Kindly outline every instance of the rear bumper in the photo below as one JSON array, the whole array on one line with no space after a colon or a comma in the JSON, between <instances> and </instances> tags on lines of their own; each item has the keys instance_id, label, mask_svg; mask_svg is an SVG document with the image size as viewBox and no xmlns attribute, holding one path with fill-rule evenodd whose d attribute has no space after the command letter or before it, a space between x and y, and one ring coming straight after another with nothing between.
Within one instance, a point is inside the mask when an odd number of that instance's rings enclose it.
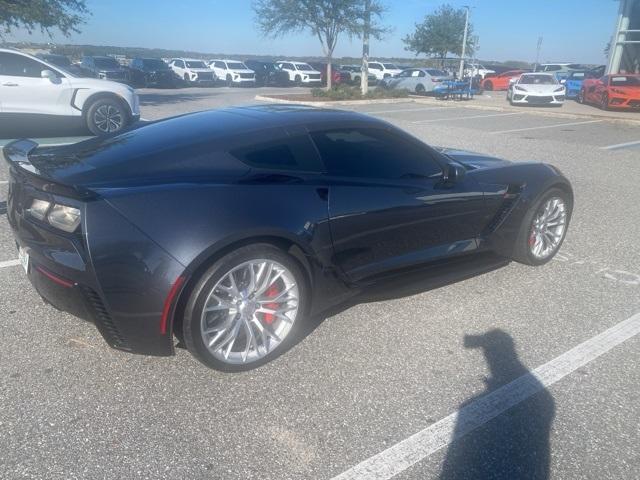
<instances>
[{"instance_id":1,"label":"rear bumper","mask_svg":"<svg viewBox=\"0 0 640 480\"><path fill-rule=\"evenodd\" d=\"M29 255L28 279L46 302L58 309L87 320L93 321L107 343L114 348L140 354L164 356L173 354L173 338L171 326L163 330L161 326L164 303L174 282L185 271L182 266L102 200L87 203L82 212L84 219L82 230L91 234L67 234L23 216L19 195L20 187L11 182L7 216L14 234L17 246L23 248Z\"/></svg>"}]
</instances>

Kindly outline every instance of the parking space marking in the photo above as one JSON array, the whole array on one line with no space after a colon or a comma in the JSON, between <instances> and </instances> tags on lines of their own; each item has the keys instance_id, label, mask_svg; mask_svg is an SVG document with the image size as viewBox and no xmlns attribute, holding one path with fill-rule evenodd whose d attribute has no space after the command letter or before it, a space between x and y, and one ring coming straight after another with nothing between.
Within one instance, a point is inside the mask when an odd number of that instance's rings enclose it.
<instances>
[{"instance_id":1,"label":"parking space marking","mask_svg":"<svg viewBox=\"0 0 640 480\"><path fill-rule=\"evenodd\" d=\"M591 121L574 122L558 124L550 125L546 125L534 127L530 127L515 129L488 132L491 134L499 134L519 132L533 130L542 129L546 129L559 127L581 125L599 123L603 122L603 120L589 120Z\"/></svg>"},{"instance_id":2,"label":"parking space marking","mask_svg":"<svg viewBox=\"0 0 640 480\"><path fill-rule=\"evenodd\" d=\"M629 142L618 144L601 147L601 149L606 150L614 150L623 149L631 147L640 147L640 141L631 141L633 142Z\"/></svg>"},{"instance_id":3,"label":"parking space marking","mask_svg":"<svg viewBox=\"0 0 640 480\"><path fill-rule=\"evenodd\" d=\"M503 386L419 432L357 465L337 476L332 480L387 480L402 472L437 451L481 426L540 391L552 385L576 370L640 333L640 313L638 313L584 342L547 363Z\"/></svg>"},{"instance_id":4,"label":"parking space marking","mask_svg":"<svg viewBox=\"0 0 640 480\"><path fill-rule=\"evenodd\" d=\"M359 112L370 115L376 114L399 113L413 112L430 111L448 109L455 109L456 107L443 106L439 107L418 108L408 109L403 109L389 110L375 111L367 112L368 111Z\"/></svg>"},{"instance_id":5,"label":"parking space marking","mask_svg":"<svg viewBox=\"0 0 640 480\"><path fill-rule=\"evenodd\" d=\"M501 117L517 115L521 115L526 112L512 112L508 113L495 114L483 115L478 115L459 117L454 117L434 119L422 120L410 122L414 124L420 125L421 124L437 122L453 120L464 120L486 118ZM450 108L449 106L444 108Z\"/></svg>"},{"instance_id":6,"label":"parking space marking","mask_svg":"<svg viewBox=\"0 0 640 480\"><path fill-rule=\"evenodd\" d=\"M20 260L16 259L15 260L1 261L0 262L0 268L4 268L9 267L16 266L21 264Z\"/></svg>"}]
</instances>

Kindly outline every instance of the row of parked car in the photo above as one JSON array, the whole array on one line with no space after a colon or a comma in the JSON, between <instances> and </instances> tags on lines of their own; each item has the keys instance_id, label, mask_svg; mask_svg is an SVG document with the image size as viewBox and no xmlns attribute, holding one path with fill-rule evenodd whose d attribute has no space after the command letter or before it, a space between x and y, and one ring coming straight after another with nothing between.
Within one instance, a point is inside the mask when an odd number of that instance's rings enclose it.
<instances>
[{"instance_id":1,"label":"row of parked car","mask_svg":"<svg viewBox=\"0 0 640 480\"><path fill-rule=\"evenodd\" d=\"M126 83L135 87L163 87L168 88L193 85L210 86L225 84L229 86L262 86L323 85L327 83L327 63L310 63L288 60L281 60L273 62L257 60L247 60L217 59L205 60L193 58L174 58L165 60L154 58L135 58L127 65L123 65L114 58L107 56L86 56L77 64L72 63L67 56L56 54L39 54L38 57L77 75L110 80ZM361 80L361 65L340 65L332 64L332 84L359 84ZM368 84L373 84L401 73L403 68L391 63L375 61L369 61Z\"/></svg>"}]
</instances>

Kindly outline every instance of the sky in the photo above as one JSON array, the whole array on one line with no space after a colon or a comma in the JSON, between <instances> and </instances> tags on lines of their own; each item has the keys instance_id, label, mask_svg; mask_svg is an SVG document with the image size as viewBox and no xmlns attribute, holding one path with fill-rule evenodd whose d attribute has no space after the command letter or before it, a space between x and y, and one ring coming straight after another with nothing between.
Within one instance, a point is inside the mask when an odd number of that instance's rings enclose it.
<instances>
[{"instance_id":1,"label":"sky","mask_svg":"<svg viewBox=\"0 0 640 480\"><path fill-rule=\"evenodd\" d=\"M603 50L613 33L618 6L617 0L442 0L382 0L388 9L381 22L393 29L382 41L372 41L370 57L413 57L412 53L405 51L402 38L414 30L415 25L444 2L459 7L466 5L471 6L470 19L479 38L478 58L499 61L514 60L535 61L537 38L543 36L540 61L547 62L605 63ZM67 38L55 32L52 41L60 43L104 45L176 49L207 53L250 54L281 56L322 56L322 50L317 38L307 33L297 33L273 40L262 37L255 26L255 17L250 0L87 0L88 9L92 14L81 28L82 32ZM340 37L334 56L360 56L362 49L361 40ZM24 31L16 31L4 38L9 41L50 41L49 37L38 32L31 35Z\"/></svg>"}]
</instances>

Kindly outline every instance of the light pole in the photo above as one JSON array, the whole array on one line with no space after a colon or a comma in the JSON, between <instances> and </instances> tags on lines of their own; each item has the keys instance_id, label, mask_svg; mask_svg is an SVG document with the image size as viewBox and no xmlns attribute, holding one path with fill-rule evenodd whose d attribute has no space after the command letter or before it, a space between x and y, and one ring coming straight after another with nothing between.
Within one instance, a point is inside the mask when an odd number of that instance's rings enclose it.
<instances>
[{"instance_id":1,"label":"light pole","mask_svg":"<svg viewBox=\"0 0 640 480\"><path fill-rule=\"evenodd\" d=\"M466 9L465 16L465 24L463 38L462 49L462 53L460 61L459 72L459 80L461 80L463 76L464 68L464 60L466 52L466 48L468 29L469 12L470 8L469 6L462 6Z\"/></svg>"},{"instance_id":2,"label":"light pole","mask_svg":"<svg viewBox=\"0 0 640 480\"><path fill-rule=\"evenodd\" d=\"M541 36L538 38L537 47L536 59L534 67L534 71L536 71L538 66L539 62L540 53L543 41L543 37Z\"/></svg>"}]
</instances>

